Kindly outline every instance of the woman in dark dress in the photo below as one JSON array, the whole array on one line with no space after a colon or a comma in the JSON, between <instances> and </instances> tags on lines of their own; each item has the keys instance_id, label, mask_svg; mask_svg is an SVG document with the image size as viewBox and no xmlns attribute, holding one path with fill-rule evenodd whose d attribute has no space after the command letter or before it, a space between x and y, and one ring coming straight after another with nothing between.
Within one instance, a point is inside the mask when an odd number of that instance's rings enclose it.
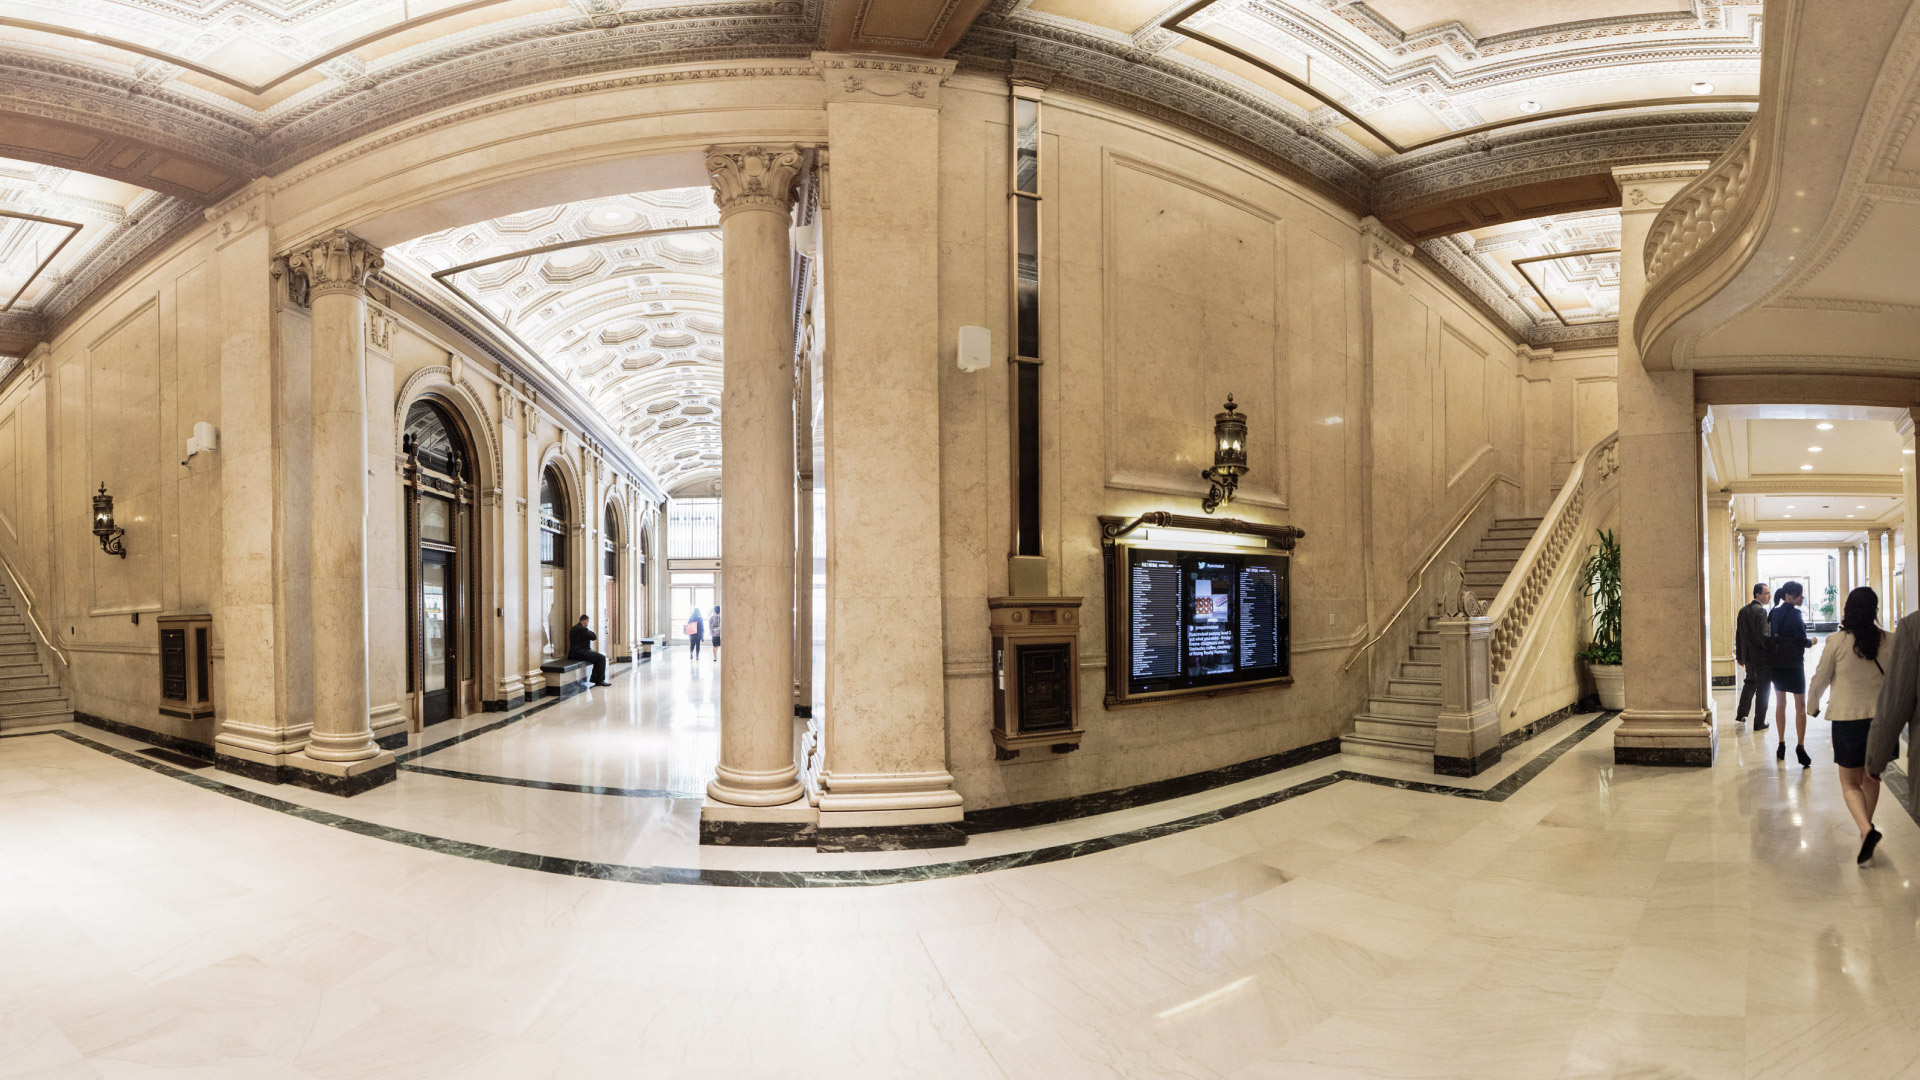
<instances>
[{"instance_id":1,"label":"woman in dark dress","mask_svg":"<svg viewBox=\"0 0 1920 1080\"><path fill-rule=\"evenodd\" d=\"M1805 651L1813 645L1799 609L1804 600L1804 588L1799 582L1790 581L1780 586L1775 595L1776 605L1769 616L1771 638L1769 658L1772 685L1776 692L1777 727L1780 740L1776 749L1776 760L1785 761L1786 699L1792 699L1797 739L1796 756L1802 767L1811 767L1812 761L1804 746L1806 723L1806 678L1804 662Z\"/></svg>"}]
</instances>

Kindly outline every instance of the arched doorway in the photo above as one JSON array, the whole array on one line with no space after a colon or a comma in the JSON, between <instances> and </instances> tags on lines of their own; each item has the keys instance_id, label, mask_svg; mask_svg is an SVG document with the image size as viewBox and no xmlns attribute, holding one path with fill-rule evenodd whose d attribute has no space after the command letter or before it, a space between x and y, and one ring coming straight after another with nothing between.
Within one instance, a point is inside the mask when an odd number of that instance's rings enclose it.
<instances>
[{"instance_id":1,"label":"arched doorway","mask_svg":"<svg viewBox=\"0 0 1920 1080\"><path fill-rule=\"evenodd\" d=\"M475 698L477 628L474 579L477 563L470 442L449 407L425 397L409 408L402 441L407 458L404 481L406 503L409 634L408 690L422 726L466 713L466 703Z\"/></svg>"},{"instance_id":2,"label":"arched doorway","mask_svg":"<svg viewBox=\"0 0 1920 1080\"><path fill-rule=\"evenodd\" d=\"M541 655L549 658L565 655L566 634L570 624L570 610L567 547L569 502L565 481L554 466L548 465L542 472L540 491L540 565L545 639Z\"/></svg>"},{"instance_id":3,"label":"arched doorway","mask_svg":"<svg viewBox=\"0 0 1920 1080\"><path fill-rule=\"evenodd\" d=\"M616 646L624 641L622 630L624 616L621 591L623 583L620 573L621 534L617 504L609 501L605 508L602 536L602 578L604 625L600 630L599 646L614 659L620 659L613 655Z\"/></svg>"}]
</instances>

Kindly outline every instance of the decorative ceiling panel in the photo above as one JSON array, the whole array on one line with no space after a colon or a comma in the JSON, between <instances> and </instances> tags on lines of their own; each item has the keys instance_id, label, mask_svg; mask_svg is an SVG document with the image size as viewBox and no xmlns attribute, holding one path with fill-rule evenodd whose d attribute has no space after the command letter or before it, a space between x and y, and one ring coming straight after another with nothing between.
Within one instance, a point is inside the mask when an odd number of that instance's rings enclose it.
<instances>
[{"instance_id":1,"label":"decorative ceiling panel","mask_svg":"<svg viewBox=\"0 0 1920 1080\"><path fill-rule=\"evenodd\" d=\"M48 165L0 158L0 312L19 319L44 321L64 313L73 302L149 243L157 231L162 234L192 215L192 207L183 200L126 183Z\"/></svg>"},{"instance_id":2,"label":"decorative ceiling panel","mask_svg":"<svg viewBox=\"0 0 1920 1080\"><path fill-rule=\"evenodd\" d=\"M653 191L542 208L423 236L389 249L388 258L438 281L578 389L625 439L665 488L718 476L720 467L719 411L723 354L718 213L707 187Z\"/></svg>"}]
</instances>

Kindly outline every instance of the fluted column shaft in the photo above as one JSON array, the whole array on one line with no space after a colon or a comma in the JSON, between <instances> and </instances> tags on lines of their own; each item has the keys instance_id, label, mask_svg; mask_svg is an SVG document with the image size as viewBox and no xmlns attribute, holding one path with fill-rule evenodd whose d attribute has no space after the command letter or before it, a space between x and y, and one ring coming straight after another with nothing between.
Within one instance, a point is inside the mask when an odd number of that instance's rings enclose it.
<instances>
[{"instance_id":1,"label":"fluted column shaft","mask_svg":"<svg viewBox=\"0 0 1920 1080\"><path fill-rule=\"evenodd\" d=\"M742 147L710 150L708 165L721 213L724 347L725 353L721 416L724 489L721 540L725 592L721 668L721 758L707 794L716 801L747 806L773 806L801 797L793 746L792 654L794 566L794 451L791 270L789 202L801 158L793 147Z\"/></svg>"},{"instance_id":2,"label":"fluted column shaft","mask_svg":"<svg viewBox=\"0 0 1920 1080\"><path fill-rule=\"evenodd\" d=\"M335 232L290 257L289 264L308 278L311 300L311 534L309 539L314 708L312 733L304 755L319 762L354 763L381 757L370 726L368 667L366 512L368 486L364 283L383 263L376 250L343 232Z\"/></svg>"}]
</instances>

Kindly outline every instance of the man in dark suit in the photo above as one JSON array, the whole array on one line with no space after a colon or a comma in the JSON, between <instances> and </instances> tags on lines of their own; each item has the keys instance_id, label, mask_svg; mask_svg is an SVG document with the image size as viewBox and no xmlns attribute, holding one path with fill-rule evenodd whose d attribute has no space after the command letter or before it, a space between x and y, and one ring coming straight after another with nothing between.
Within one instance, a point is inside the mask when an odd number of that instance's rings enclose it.
<instances>
[{"instance_id":1,"label":"man in dark suit","mask_svg":"<svg viewBox=\"0 0 1920 1080\"><path fill-rule=\"evenodd\" d=\"M1736 723L1744 723L1751 702L1754 708L1754 731L1766 730L1770 689L1767 640L1769 629L1768 604L1771 590L1766 583L1754 585L1753 601L1738 613L1735 644L1736 660L1743 668L1744 678L1736 714Z\"/></svg>"},{"instance_id":2,"label":"man in dark suit","mask_svg":"<svg viewBox=\"0 0 1920 1080\"><path fill-rule=\"evenodd\" d=\"M607 686L611 683L605 678L607 659L603 654L593 650L592 645L598 636L588 628L589 617L584 613L570 630L570 645L568 659L592 663L591 684L595 686Z\"/></svg>"}]
</instances>

